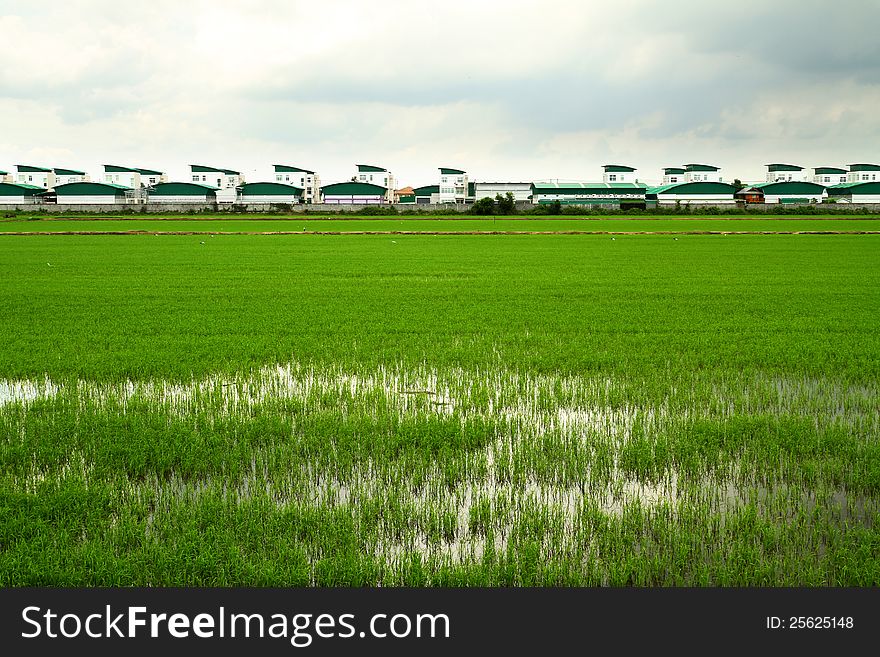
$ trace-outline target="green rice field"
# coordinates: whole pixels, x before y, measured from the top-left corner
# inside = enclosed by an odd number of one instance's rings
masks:
[[[0,245],[0,586],[595,586],[875,586],[880,577],[880,234],[687,234],[695,224],[733,233],[752,223],[777,227],[757,230],[873,230],[865,220],[500,220],[496,223],[581,226],[600,232],[669,230],[679,235],[365,235],[323,236],[220,234],[252,230],[253,220],[152,220],[2,221],[4,231],[122,224],[207,232],[193,235],[6,235]],[[400,219],[291,221],[292,226],[345,225],[338,230],[394,230]],[[485,220],[403,220],[410,225],[491,225]]]
[[[277,218],[258,215],[252,218],[222,218],[214,217],[193,219],[177,217],[123,218],[106,217],[57,218],[50,216],[0,219],[0,233],[31,232],[123,232],[127,231],[219,233],[252,232],[440,232],[876,232],[880,233],[880,218],[803,217],[789,216],[754,219],[747,217],[724,219],[697,217],[682,219],[655,218],[643,219],[599,219],[587,217],[560,219],[531,219],[504,217],[460,218],[456,217],[359,219],[298,217]]]

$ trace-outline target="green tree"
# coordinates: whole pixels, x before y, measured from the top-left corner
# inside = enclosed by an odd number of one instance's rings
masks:
[[[484,197],[475,202],[472,208],[473,213],[477,215],[492,215],[495,211],[495,201],[490,197]]]
[[[508,191],[504,197],[500,193],[496,195],[495,200],[499,214],[511,214],[515,212],[515,200],[514,195]]]

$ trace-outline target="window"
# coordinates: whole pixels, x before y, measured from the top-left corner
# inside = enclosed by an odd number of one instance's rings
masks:
[[[366,176],[365,174],[361,174],[359,177],[361,181],[366,181]]]
[[[199,180],[199,176],[197,175],[193,175],[192,178],[194,182],[198,182]]]
[[[460,176],[457,178],[457,182],[463,184],[464,180],[462,176]]]
[[[862,174],[862,180],[865,181],[869,180],[868,174]]]
[[[279,173],[277,176],[276,174],[276,181],[282,181],[282,177]]]
[[[206,182],[206,177],[204,174],[202,177],[202,181],[205,182]]]
[[[447,183],[447,178],[448,177],[444,176],[440,178],[442,183]]]
[[[609,176],[608,177],[610,182],[612,182],[616,181],[617,177],[616,174],[609,174]]]
[[[831,180],[830,181],[830,176],[825,176],[823,180],[823,182],[829,183]]]

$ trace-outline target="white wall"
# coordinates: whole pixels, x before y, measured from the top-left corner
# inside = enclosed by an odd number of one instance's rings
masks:
[[[142,182],[140,172],[105,172],[102,181],[106,183],[123,185],[133,189],[140,189]]]
[[[789,182],[793,181],[802,182],[807,181],[808,177],[808,173],[804,170],[798,171],[778,171],[772,172],[768,170],[766,177],[766,182]]]
[[[436,202],[447,203],[464,202],[467,196],[468,184],[468,178],[467,174],[441,174],[439,180],[439,194]]]
[[[847,182],[847,174],[813,174],[812,182],[825,185],[833,185]]]
[[[240,174],[236,175],[230,174],[226,174],[222,172],[191,172],[191,181],[197,183],[210,185],[221,189],[234,188],[245,182],[244,176]]]
[[[120,197],[113,195],[62,195],[58,197],[58,203],[63,204],[75,205],[92,204],[118,204],[125,203],[124,197]]]
[[[56,174],[56,181],[54,186],[59,186],[64,184],[80,182],[89,182],[91,177],[87,174],[83,175],[64,175]]]
[[[637,182],[637,177],[636,172],[603,172],[603,182],[608,183]]]
[[[720,170],[718,171],[710,171],[688,172],[684,173],[684,182],[723,182]]]
[[[880,172],[874,171],[860,171],[856,172],[849,172],[847,175],[847,182],[875,182],[880,180]]]
[[[394,191],[396,188],[396,181],[392,173],[388,171],[381,172],[356,172],[355,177],[356,181],[363,182],[388,188],[385,197],[386,202],[390,203],[394,203]]]
[[[240,195],[237,202],[242,203],[262,203],[271,204],[276,203],[295,204],[299,203],[299,197],[292,194],[288,195]]]
[[[147,198],[149,203],[183,203],[181,204],[198,203],[202,204],[214,202],[212,198],[210,201],[206,195],[194,195],[172,196],[151,195]]]
[[[326,204],[381,204],[385,202],[385,197],[380,195],[363,196],[341,195],[326,195],[322,201]]]
[[[38,202],[35,196],[7,196],[3,195],[5,196],[0,196],[0,204],[34,204]]]
[[[688,204],[694,205],[709,204],[713,205],[728,204],[732,205],[736,203],[732,193],[730,195],[718,194],[693,195],[681,194],[666,194],[660,193],[657,200],[659,205],[674,205],[677,201],[683,205]]]
[[[24,184],[28,184],[45,188],[46,189],[53,188],[56,184],[56,177],[54,172],[20,172],[15,174],[15,182]]]
[[[488,197],[494,199],[499,192],[503,197],[508,192],[512,192],[516,201],[528,201],[531,194],[531,183],[509,183],[497,182],[481,183],[477,182],[475,188],[475,200]]]
[[[783,198],[789,199],[791,198],[806,199],[815,202],[820,202],[825,198],[827,198],[827,192],[823,192],[822,194],[801,194],[779,195],[773,195],[765,194],[764,200],[765,204],[769,204],[780,203]]]
[[[685,174],[664,174],[662,181],[662,185],[683,183],[685,179]]]
[[[320,177],[316,174],[310,174],[302,172],[275,172],[275,181],[299,187],[303,189],[303,201],[307,202],[320,203]]]

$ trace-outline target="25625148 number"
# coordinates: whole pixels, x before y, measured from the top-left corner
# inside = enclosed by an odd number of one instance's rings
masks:
[[[838,628],[851,629],[854,627],[854,619],[851,617],[815,616],[801,616],[797,617],[789,617],[788,629],[840,629]]]

